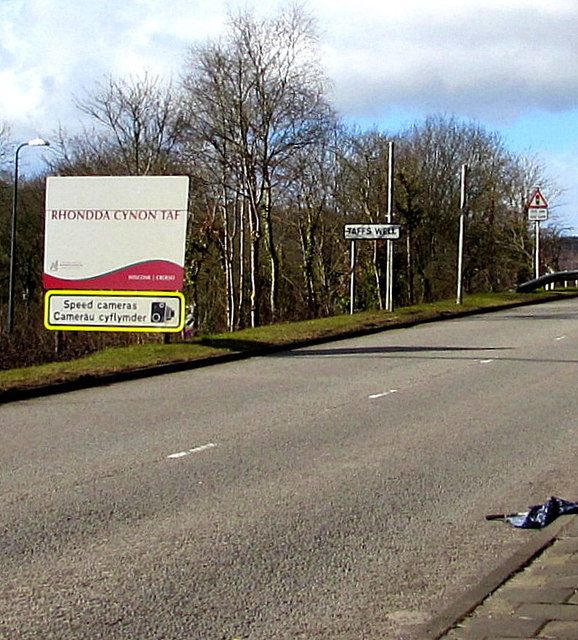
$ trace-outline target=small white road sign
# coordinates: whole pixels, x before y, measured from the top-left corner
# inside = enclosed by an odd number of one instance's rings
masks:
[[[345,226],[344,234],[346,239],[351,240],[366,240],[399,239],[400,235],[400,225],[390,224],[350,224]]]
[[[543,221],[548,220],[548,208],[528,208],[528,219],[531,221]]]
[[[529,221],[543,221],[548,220],[548,203],[538,187],[536,188],[531,197],[528,206],[528,217]]]

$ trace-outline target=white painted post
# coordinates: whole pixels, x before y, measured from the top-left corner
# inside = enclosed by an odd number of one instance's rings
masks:
[[[540,221],[536,220],[535,223],[535,279],[539,278],[540,272],[539,258],[540,254]]]
[[[463,300],[463,260],[464,246],[465,224],[466,194],[467,165],[463,163],[461,170],[460,203],[459,228],[458,249],[457,282],[457,287],[456,304],[462,304]]]
[[[355,302],[355,274],[356,252],[355,241],[351,239],[350,244],[350,312],[351,316],[354,312]]]
[[[386,310],[392,312],[393,310],[393,297],[394,275],[393,263],[394,259],[394,241],[388,238],[386,241]],[[392,224],[393,219],[394,197],[394,142],[390,141],[388,147],[389,147],[388,168],[388,191],[387,214],[387,223]]]

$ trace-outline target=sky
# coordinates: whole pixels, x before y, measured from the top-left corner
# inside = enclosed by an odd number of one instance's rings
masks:
[[[545,190],[553,220],[568,234],[578,233],[578,0],[304,0],[303,7],[318,22],[321,60],[332,85],[330,98],[339,115],[348,123],[394,133],[430,115],[454,116],[500,134],[509,150],[535,157],[544,165],[547,176],[564,191],[554,199]],[[217,38],[224,32],[228,13],[252,9],[257,15],[274,15],[285,1],[263,0],[254,3],[219,0],[0,0],[0,120],[9,123],[15,143],[39,136],[49,139],[61,127],[72,133],[83,125],[82,116],[74,106],[74,98],[86,95],[107,75],[124,78],[148,73],[178,80],[190,46]],[[31,171],[40,154],[50,153],[50,148],[25,148],[19,157],[22,172]]]

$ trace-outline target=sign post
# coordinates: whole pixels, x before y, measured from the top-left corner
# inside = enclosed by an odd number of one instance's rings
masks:
[[[349,308],[350,315],[353,315],[355,310],[355,275],[356,253],[356,245],[355,241],[351,240],[350,245],[350,292],[349,290],[350,298],[350,303]]]
[[[539,188],[535,188],[528,205],[528,220],[535,222],[535,245],[534,268],[534,275],[536,279],[540,276],[540,222],[548,219],[548,203],[542,194]]]
[[[464,247],[465,225],[465,219],[467,200],[466,198],[467,194],[466,186],[468,172],[468,168],[467,164],[463,164],[461,169],[460,190],[460,205],[459,226],[458,249],[457,282],[456,304],[463,304],[463,261]]]
[[[387,240],[388,242],[400,238],[400,225],[394,224],[364,224],[351,224],[345,225],[344,232],[344,238],[350,241],[350,314],[354,314],[355,286],[355,266],[356,258],[355,241],[360,240]],[[391,281],[389,289],[392,288]],[[392,310],[388,307],[387,310]]]
[[[393,308],[394,253],[394,247],[393,238],[389,238],[386,243],[387,258],[386,261],[386,310],[392,312]],[[389,140],[388,147],[388,182],[387,205],[387,223],[391,225],[393,221],[394,197],[394,155],[395,143]]]
[[[153,331],[178,332],[184,327],[184,300],[179,292],[183,284],[189,182],[187,176],[124,176],[120,177],[51,177],[47,178],[45,228],[45,243],[43,285],[47,292],[45,299],[45,327],[50,330],[107,331]]]

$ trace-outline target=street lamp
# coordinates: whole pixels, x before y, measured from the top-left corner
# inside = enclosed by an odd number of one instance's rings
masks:
[[[19,154],[22,148],[29,146],[49,146],[50,143],[44,139],[37,137],[21,144],[16,148],[15,155],[12,211],[11,232],[10,259],[8,302],[8,333],[12,333],[14,321],[14,299],[15,281],[16,259],[16,233],[17,211],[18,183]]]

